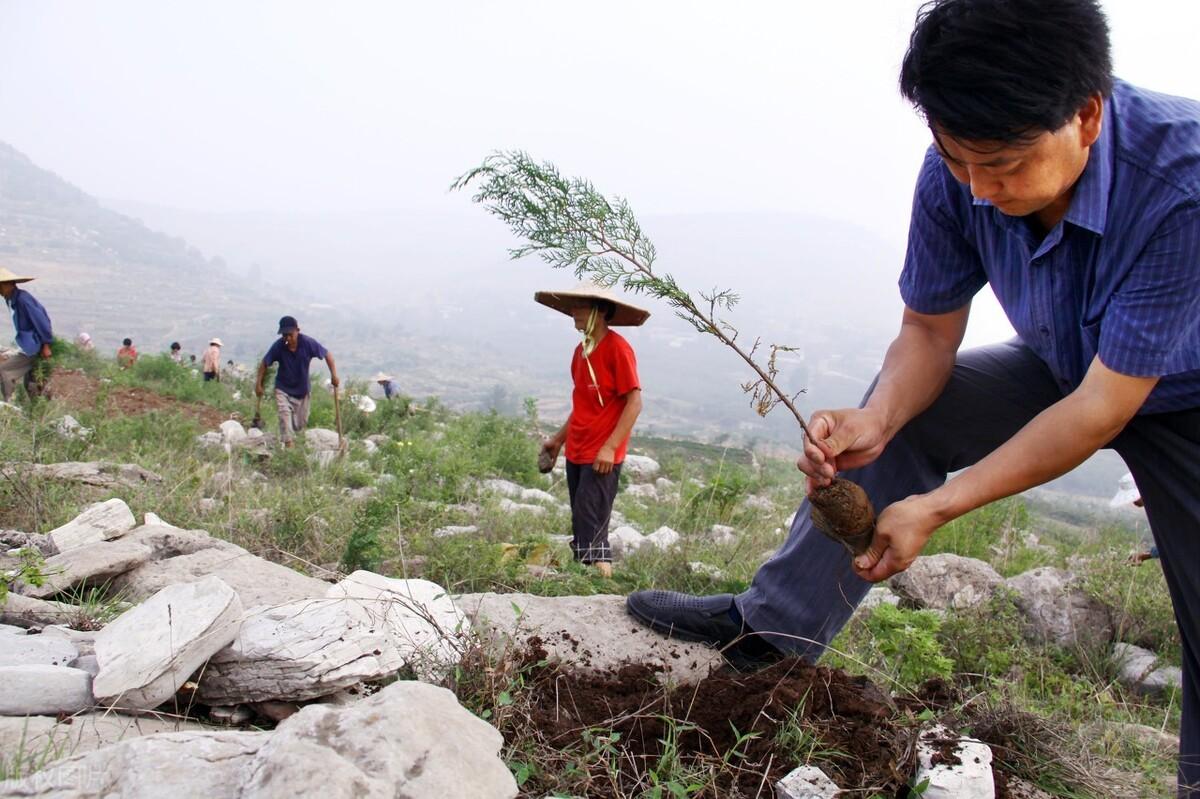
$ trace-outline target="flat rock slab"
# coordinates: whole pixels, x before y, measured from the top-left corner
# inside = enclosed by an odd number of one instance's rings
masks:
[[[46,559],[42,569],[45,579],[41,586],[24,586],[20,593],[37,598],[45,598],[83,585],[101,583],[136,567],[150,560],[153,551],[144,544],[123,540],[105,541],[75,547]]]
[[[0,667],[24,665],[46,665],[67,666],[79,656],[78,648],[65,638],[43,635],[27,635],[22,630],[20,634],[0,634]]]
[[[0,667],[0,716],[15,716],[72,714],[91,708],[95,703],[92,691],[92,675],[83,670],[61,666],[47,665],[19,665]]]
[[[436,675],[459,662],[470,623],[443,587],[427,580],[390,578],[365,570],[357,570],[328,589],[327,597],[356,604],[369,618],[384,625],[391,639],[390,644],[405,663],[423,675]]]
[[[60,554],[81,546],[117,538],[136,527],[136,521],[127,504],[118,497],[103,502],[94,504],[70,522],[47,534]]]
[[[216,576],[201,581],[170,586],[120,616],[96,634],[95,651],[100,670],[95,679],[94,692],[104,704],[133,710],[152,709],[168,700],[195,671],[236,636],[243,612],[242,605],[235,591]]]
[[[624,596],[610,595],[547,597],[519,594],[464,594],[456,600],[477,628],[490,631],[499,647],[520,649],[533,635],[538,637],[550,658],[586,671],[609,671],[631,662],[661,667],[663,677],[673,683],[696,683],[724,662],[717,651],[701,644],[669,639],[650,630],[627,616]]]
[[[109,712],[99,713],[81,713],[59,722],[55,716],[0,717],[0,751],[12,759],[19,759],[24,762],[47,762],[89,752],[125,740],[166,732],[191,731],[205,731],[213,728],[187,720],[162,716],[130,716]]]
[[[55,624],[69,623],[83,615],[84,611],[80,608],[72,605],[28,597],[9,591],[3,605],[0,605],[0,622],[27,628]]]
[[[448,690],[416,682],[396,682],[369,698],[348,706],[310,705],[280,723],[274,732],[171,732],[133,739],[61,761],[24,780],[0,783],[2,799],[99,799],[118,795],[124,799],[159,799],[164,796],[222,799],[288,799],[312,795],[318,785],[322,795],[382,799],[405,797],[467,797],[474,799],[513,799],[518,790],[513,776],[498,755],[504,741],[499,732],[461,707]]]
[[[339,599],[306,599],[259,609],[245,618],[233,642],[211,659],[199,681],[198,699],[209,705],[224,705],[275,700],[292,701],[321,697],[366,680],[380,679],[396,672],[404,663],[382,618],[374,617],[356,604]]]
[[[114,579],[110,585],[134,601],[145,598],[171,585],[198,580],[210,576],[217,576],[236,591],[244,608],[283,604],[299,599],[321,597],[328,588],[328,584],[253,555],[239,547],[229,544],[147,563]]]
[[[135,488],[145,484],[162,482],[162,476],[134,464],[121,464],[104,461],[92,462],[63,462],[48,464],[32,464],[28,463],[8,464],[0,469],[0,473],[7,473],[11,470],[16,470],[25,476],[31,476],[41,479],[76,483],[92,486],[112,489],[121,488]]]
[[[148,519],[146,524],[136,528],[121,539],[144,545],[151,548],[151,560],[162,560],[183,555],[193,554],[206,549],[215,549],[233,552],[245,552],[245,550],[228,541],[213,537],[203,530],[188,530],[176,527],[156,519],[152,521]]]

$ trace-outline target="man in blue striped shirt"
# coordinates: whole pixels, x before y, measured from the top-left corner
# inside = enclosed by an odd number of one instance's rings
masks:
[[[881,513],[871,550],[851,561],[841,546],[813,532],[807,501],[801,506],[787,542],[758,572],[750,589],[740,596],[694,597],[666,592],[640,592],[629,597],[629,612],[660,631],[724,646],[746,632],[763,632],[727,651],[744,660],[760,660],[783,651],[817,657],[871,586],[910,566],[937,527],[989,502],[1018,493],[1068,472],[1100,448],[1112,447],[1124,458],[1143,495],[1183,639],[1183,716],[1181,728],[1180,796],[1199,795],[1200,747],[1200,538],[1200,242],[1200,103],[1148,92],[1112,78],[1107,22],[1095,0],[936,0],[921,9],[902,68],[900,89],[927,119],[933,140],[918,177],[900,289],[905,306],[901,329],[862,408],[815,412],[800,467],[814,487],[841,472],[864,487]],[[1012,342],[959,353],[972,297],[989,283],[1019,335]]]

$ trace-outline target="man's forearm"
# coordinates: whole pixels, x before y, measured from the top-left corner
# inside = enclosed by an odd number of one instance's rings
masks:
[[[264,387],[264,380],[267,368],[264,363],[260,361],[259,364],[256,377],[256,390],[262,391]]]
[[[888,350],[875,387],[865,407],[883,413],[888,438],[893,437],[909,421],[930,406],[943,390],[953,369],[961,337],[948,339],[919,324],[912,324],[906,321]]]
[[[338,381],[338,377],[334,359],[331,353],[327,353],[325,360],[326,360],[330,373],[332,381]]]
[[[571,415],[570,413],[560,429],[549,438],[550,442],[556,447],[561,447],[565,441],[570,423]]]
[[[630,435],[642,408],[641,390],[635,390],[629,394],[624,408],[613,431],[606,441],[605,446],[615,449]]]

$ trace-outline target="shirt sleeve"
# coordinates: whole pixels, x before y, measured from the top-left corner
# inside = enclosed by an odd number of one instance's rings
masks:
[[[51,344],[53,340],[52,326],[47,312],[42,304],[29,294],[23,293],[23,307],[29,324],[37,340],[37,345]]]
[[[978,251],[964,236],[962,223],[953,212],[952,203],[965,200],[951,197],[950,177],[936,150],[930,148],[921,169],[914,194],[905,262],[899,281],[900,293],[906,306],[916,312],[926,314],[940,314],[954,311],[966,305],[987,281]]]
[[[263,366],[268,367],[275,363],[279,360],[279,352],[282,339],[275,341],[268,350],[262,361]]]
[[[316,358],[323,359],[327,357],[328,351],[320,342],[315,339],[309,338],[308,341],[310,345],[310,358]]]
[[[636,357],[632,348],[625,339],[618,339],[619,346],[613,349],[614,384],[618,395],[623,396],[636,389],[641,388],[636,366]]]
[[[1161,376],[1200,369],[1200,203],[1193,202],[1176,209],[1167,217],[1139,255],[1129,273],[1112,297],[1101,321],[1098,352],[1101,362],[1113,371],[1132,376]]]

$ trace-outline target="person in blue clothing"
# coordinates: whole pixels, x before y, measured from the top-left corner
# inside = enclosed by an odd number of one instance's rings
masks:
[[[745,593],[699,597],[667,591],[638,591],[626,600],[630,614],[659,632],[721,646],[735,665],[751,668],[790,653],[816,659],[847,621],[872,584],[907,569],[939,527],[989,502],[1019,493],[1068,472],[1102,447],[1120,454],[1140,489],[1181,634],[1183,684],[1178,768],[1179,796],[1200,796],[1200,583],[1193,567],[1200,559],[1200,286],[1200,102],[1156,93],[1113,78],[1108,23],[1097,0],[935,0],[921,7],[900,70],[900,90],[928,123],[931,141],[916,181],[905,261],[898,282],[904,308],[899,330],[861,407],[815,411],[799,465],[811,490],[840,473],[863,486],[879,513],[872,545],[852,560],[841,545],[814,530],[809,501],[801,503],[785,544],[760,568]],[[989,284],[1018,335],[1009,342],[960,352],[974,295]],[[852,297],[824,296],[823,303],[853,303]],[[865,187],[864,214],[870,214],[870,189]]]
[[[379,385],[384,392],[386,399],[391,399],[400,395],[400,388],[394,377],[381,371],[377,373],[371,379]]]
[[[12,397],[18,384],[23,384],[31,397],[41,392],[33,378],[33,370],[38,358],[47,359],[51,357],[53,336],[51,321],[43,305],[31,293],[19,288],[18,284],[30,282],[35,278],[15,274],[6,268],[0,266],[0,293],[11,313],[15,331],[15,339],[19,352],[0,363],[0,394],[7,403]]]
[[[259,364],[256,382],[256,396],[264,396],[264,382],[267,370],[272,364],[279,363],[275,381],[275,398],[278,412],[281,443],[286,447],[292,447],[295,434],[302,431],[307,423],[310,406],[310,387],[309,372],[311,360],[315,358],[324,359],[329,367],[331,384],[335,387],[340,385],[335,362],[331,353],[315,339],[302,334],[295,317],[285,316],[280,319],[278,331],[280,338],[275,341]]]

